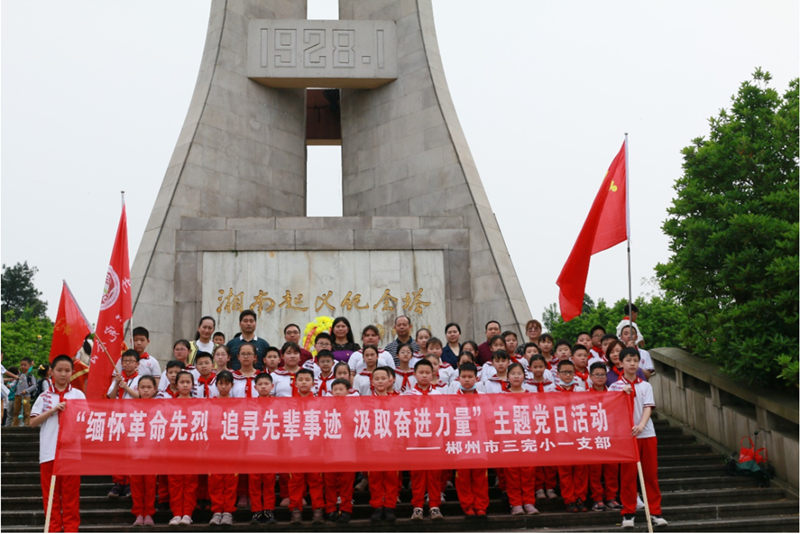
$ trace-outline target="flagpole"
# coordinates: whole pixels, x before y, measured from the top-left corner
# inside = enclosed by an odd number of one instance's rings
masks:
[[[132,316],[128,323],[128,325],[130,333],[130,343],[129,348],[133,350],[133,337]],[[121,209],[125,209],[125,192],[123,189],[121,192]]]
[[[628,155],[628,134],[626,131],[625,136],[625,169],[626,213],[627,253],[628,281],[628,292],[629,296],[628,305],[629,335],[632,336],[633,329],[632,322],[633,307],[632,298],[632,280],[631,257],[631,235],[630,212],[630,171]]]

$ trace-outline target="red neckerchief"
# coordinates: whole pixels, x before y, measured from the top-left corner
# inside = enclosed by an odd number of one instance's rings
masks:
[[[370,377],[370,391],[373,395],[374,393],[374,388],[371,381],[372,373],[366,369],[359,373],[359,376],[365,376]]]
[[[477,388],[465,393],[460,387],[459,387],[456,393],[457,394],[463,395],[474,394],[479,394]]]
[[[290,385],[292,396],[296,396],[297,390],[295,385],[296,373],[298,371],[292,372],[288,372],[285,368],[281,367],[276,370],[276,373],[281,376],[290,376]]]
[[[335,380],[335,377],[332,372],[331,375],[327,377],[324,377],[320,374],[319,378],[321,382],[318,388],[318,394],[320,397],[324,393],[328,393],[327,384],[328,380]]]
[[[582,379],[584,383],[588,383],[589,379],[589,375],[588,368],[586,371],[582,372],[575,370],[575,376],[576,376]]]
[[[623,377],[623,372],[616,367],[617,366],[612,365],[609,370],[609,372],[613,372],[617,377],[617,381]]]
[[[592,348],[601,358],[605,358],[605,353],[602,348],[601,346],[592,346]]]
[[[204,398],[210,398],[210,390],[209,386],[215,382],[216,377],[216,373],[212,372],[206,380],[201,375],[197,380],[198,384],[202,384],[204,388]]]
[[[253,385],[255,378],[262,372],[255,368],[255,374],[251,376],[244,376],[239,369],[233,373],[235,379],[246,380],[245,387],[245,398],[250,398],[251,396]]]
[[[445,388],[447,387],[447,383],[446,383],[441,380],[440,379],[437,383],[432,385],[433,388],[438,388],[440,389]]]
[[[541,393],[545,391],[545,386],[550,385],[552,382],[544,380],[540,382],[537,382],[531,379],[530,379],[526,381],[526,384],[536,387],[537,391],[537,392]]]
[[[498,382],[500,383],[501,387],[501,392],[508,392],[510,387],[507,380],[502,379],[498,378],[496,375],[488,379],[489,381]]]
[[[178,397],[178,392],[177,390],[173,393],[168,385],[167,388],[163,391],[167,394],[171,396],[170,397],[174,399]]]
[[[559,384],[558,383],[555,387],[556,390],[564,392],[570,392],[574,391],[575,385],[570,386],[570,389],[566,389]]]
[[[397,394],[398,393],[393,390],[389,391],[386,395],[378,395],[375,391],[373,387],[371,392],[372,396],[396,396]]]
[[[430,394],[434,389],[433,387],[429,385],[429,389],[425,390],[421,389],[418,384],[414,384],[414,389],[416,389],[421,394],[426,396]]]
[[[313,392],[313,391],[309,393],[309,395],[304,396],[300,395],[298,390],[294,389],[293,389],[292,393],[292,397],[306,398],[315,396]]]
[[[358,394],[358,391],[356,389],[352,388],[349,390],[348,391],[348,396],[355,394]]]
[[[67,401],[65,397],[68,392],[72,390],[72,388],[71,384],[67,384],[67,386],[64,391],[58,391],[54,384],[53,386],[51,390],[51,391],[55,392],[59,399],[59,403]]]
[[[622,381],[627,384],[630,384],[632,389],[632,394],[635,399],[636,393],[635,388],[635,384],[644,382],[641,378],[637,376],[634,381],[630,381],[623,375],[620,376],[620,381]]]
[[[134,371],[134,373],[129,376],[123,369],[121,373],[122,378],[128,383],[129,381],[138,376],[138,371]],[[122,399],[126,391],[120,386],[118,389],[118,399]]]
[[[395,370],[395,374],[401,376],[403,379],[400,388],[400,392],[404,392],[406,389],[411,387],[409,378],[414,374],[414,370],[405,371]]]
[[[140,354],[140,360],[145,360],[151,357],[149,355],[147,352],[142,352],[144,353]]]

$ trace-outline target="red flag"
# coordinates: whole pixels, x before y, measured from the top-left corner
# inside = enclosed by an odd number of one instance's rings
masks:
[[[581,231],[557,281],[560,288],[559,301],[562,318],[568,321],[579,315],[582,310],[586,282],[591,256],[627,240],[626,165],[626,147],[624,141],[622,147],[609,168]]]
[[[72,358],[82,345],[84,340],[91,332],[88,322],[75,300],[66,282],[63,281],[62,291],[56,321],[54,327],[50,355],[50,362],[58,355],[67,355]]]
[[[132,305],[130,281],[130,266],[128,248],[126,211],[123,205],[122,212],[108,269],[96,328],[91,361],[90,378],[88,382],[86,394],[87,398],[104,398],[111,383],[114,366],[121,356],[125,322],[132,317]]]

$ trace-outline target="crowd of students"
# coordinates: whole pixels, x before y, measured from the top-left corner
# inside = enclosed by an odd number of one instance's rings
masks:
[[[634,396],[635,425],[630,433],[637,438],[649,507],[655,526],[668,524],[661,516],[657,469],[657,441],[650,415],[655,406],[652,389],[647,381],[654,370],[632,316],[622,322],[615,336],[599,326],[570,340],[554,340],[534,319],[526,325],[527,342],[519,344],[515,332],[502,332],[497,321],[487,322],[485,342],[461,341],[459,324],[447,324],[444,343],[423,328],[411,339],[411,322],[403,315],[395,320],[396,339],[381,350],[379,330],[371,324],[361,331],[361,344],[356,343],[347,318],[336,318],[330,332],[317,333],[314,343],[315,355],[299,346],[300,328],[292,323],[284,329],[285,341],[280,348],[255,335],[256,314],[247,309],[240,315],[240,332],[226,343],[224,334],[216,331],[213,317],[201,318],[195,341],[179,340],[174,344],[172,358],[162,373],[158,361],[147,353],[149,334],[143,326],[133,329],[133,348],[123,353],[107,394],[109,398],[124,399],[217,399],[249,397],[267,397],[509,394],[624,391]],[[253,524],[275,524],[275,506],[289,507],[292,523],[300,523],[308,495],[315,523],[327,521],[350,522],[354,489],[369,490],[372,522],[394,522],[403,478],[399,471],[370,472],[356,482],[357,473],[282,473],[238,475],[114,475],[109,498],[132,496],[135,526],[152,526],[157,502],[173,512],[169,525],[190,525],[195,508],[211,509],[211,525],[231,525],[236,508],[249,505]],[[636,464],[497,468],[497,483],[512,515],[538,514],[537,501],[557,499],[557,487],[568,512],[621,510],[623,527],[632,529],[638,501]],[[412,520],[423,520],[426,501],[431,520],[442,520],[441,504],[445,487],[453,483],[466,519],[485,519],[489,502],[487,469],[459,469],[455,471],[410,470]],[[61,355],[52,362],[52,386],[38,398],[31,412],[31,426],[42,426],[40,456],[43,497],[47,503],[58,429],[58,414],[67,399],[83,398],[82,392],[69,385],[73,360]],[[79,523],[79,477],[59,477],[49,531],[76,531]]]

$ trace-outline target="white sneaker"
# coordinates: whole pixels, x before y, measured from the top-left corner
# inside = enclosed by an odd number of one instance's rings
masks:
[[[663,517],[655,515],[654,514],[651,518],[652,524],[655,526],[668,526],[668,522]]]
[[[523,507],[524,510],[527,515],[538,515],[539,513],[538,509],[532,504],[524,504]]]
[[[214,513],[209,523],[209,525],[221,525],[222,515],[221,513]]]
[[[622,528],[627,529],[631,529],[635,528],[634,521],[634,516],[632,515],[628,517],[623,516],[622,525],[621,523]]]
[[[433,520],[443,520],[444,518],[439,508],[438,507],[434,507],[430,509],[430,519]]]
[[[551,499],[550,500],[558,498],[556,492],[552,489],[547,489],[546,492],[547,499]]]
[[[446,500],[445,496],[445,492],[441,492],[441,502],[445,502]]]
[[[423,515],[423,509],[421,508],[414,508],[412,513],[411,520],[419,520],[419,521],[423,520],[424,516]]]
[[[181,516],[175,516],[169,521],[168,525],[173,526],[179,525],[181,521]]]
[[[547,498],[544,490],[540,489],[536,491],[535,496],[536,500],[539,501],[544,500]]]
[[[636,509],[639,510],[644,509],[645,506],[640,496],[637,493],[637,500]]]
[[[288,497],[281,500],[280,505],[282,507],[288,507],[291,501]]]
[[[522,506],[512,506],[511,509],[511,515],[524,515],[524,510]]]
[[[233,525],[233,517],[231,513],[222,513],[221,525],[225,526],[229,526]]]
[[[362,492],[365,491],[368,487],[368,480],[367,478],[363,478],[357,485],[356,483],[355,490],[358,491]]]
[[[179,525],[191,525],[192,523],[192,518],[188,515],[184,515],[180,521]]]

